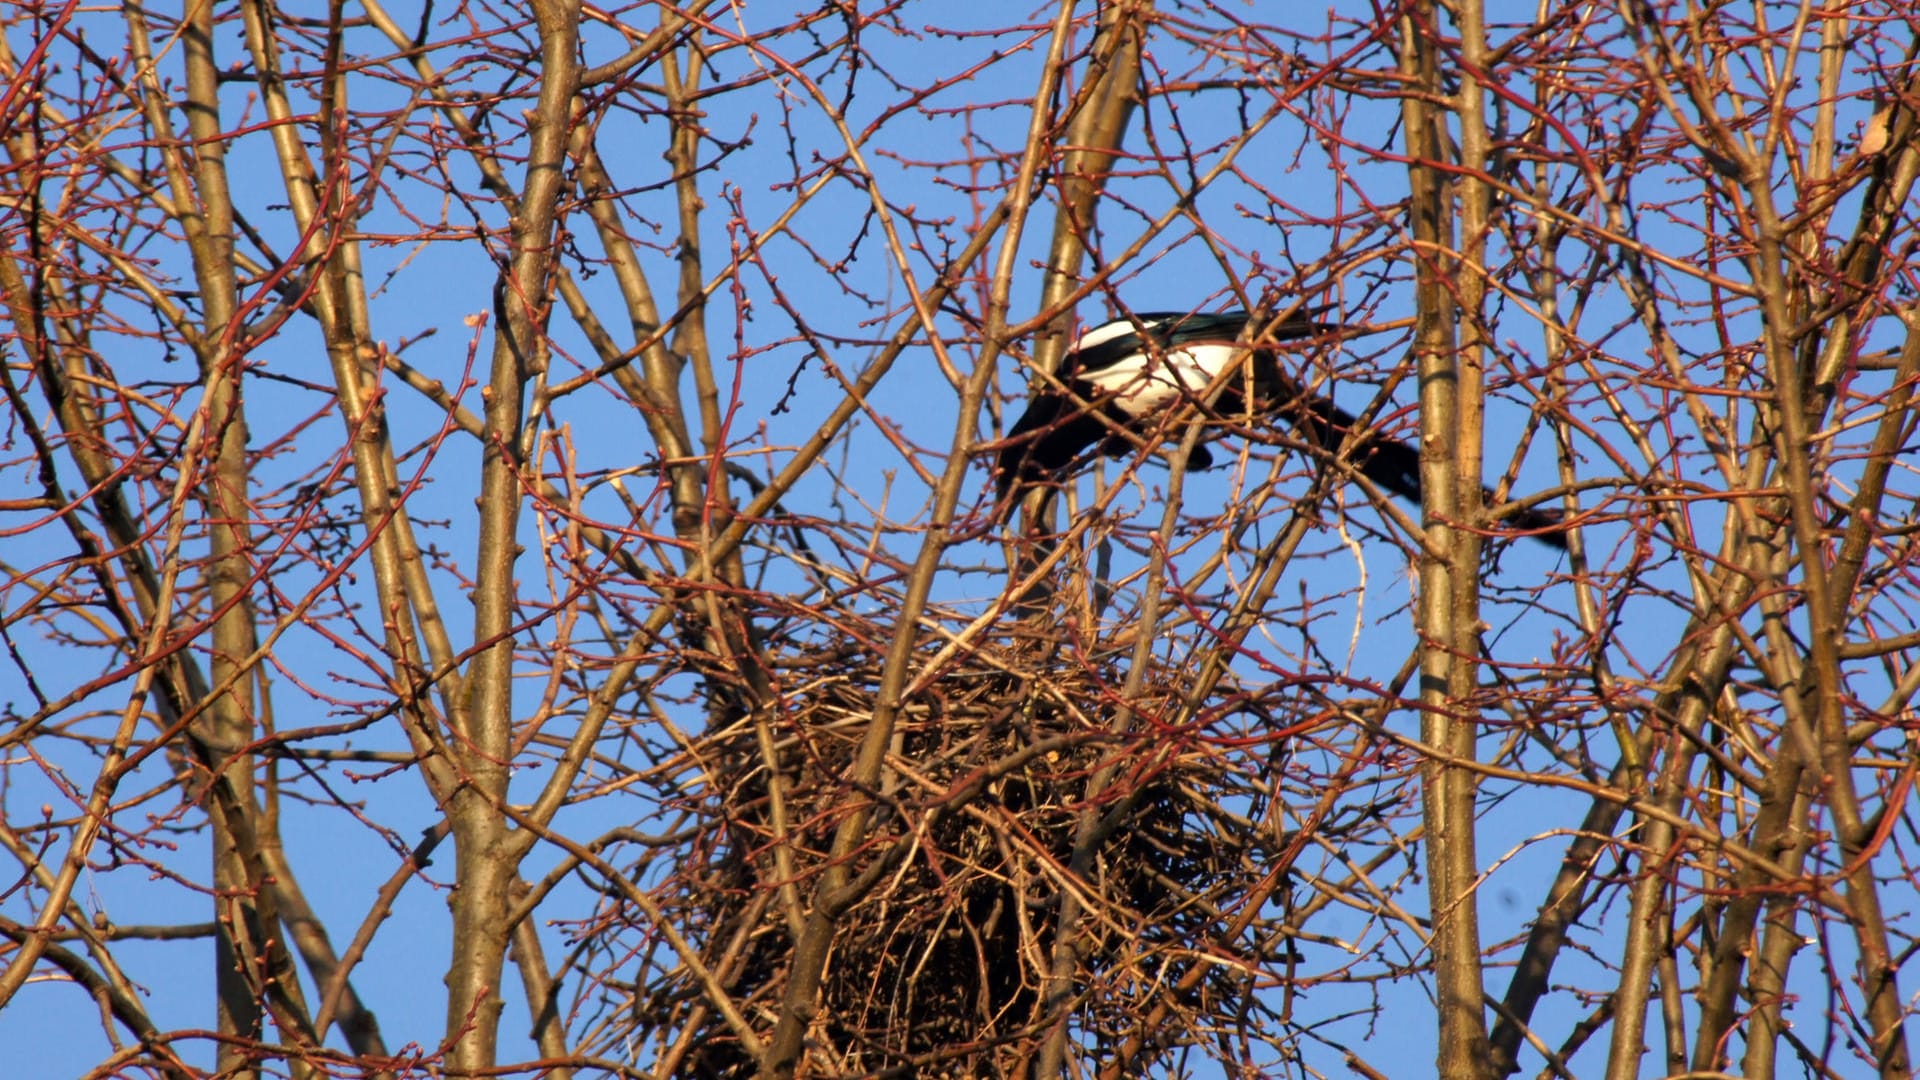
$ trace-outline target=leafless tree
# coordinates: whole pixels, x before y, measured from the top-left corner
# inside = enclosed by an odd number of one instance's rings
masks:
[[[188,3],[183,12],[25,0],[0,13],[0,300],[5,301],[0,642],[7,650],[0,1032],[59,1032],[25,1060],[100,1076],[1389,1076],[1885,1076],[1911,1076],[1920,577],[1916,432],[1920,18],[1904,3],[1539,5],[1526,19],[1476,0],[1344,7],[1330,15],[1224,2],[577,6]],[[1275,351],[1302,400],[1170,407],[1003,503],[991,469],[1028,394],[1058,393],[1076,328],[1143,312],[1250,310],[1247,353]],[[1367,468],[1393,445],[1418,445],[1418,506],[1393,498]],[[1341,424],[1299,424],[1306,395],[1339,402]],[[1270,334],[1290,316],[1317,330],[1282,346]]]

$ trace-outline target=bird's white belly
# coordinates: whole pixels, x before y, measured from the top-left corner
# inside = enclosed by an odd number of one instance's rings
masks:
[[[1080,378],[1101,393],[1115,395],[1113,403],[1130,415],[1137,417],[1172,405],[1184,397],[1203,393],[1222,371],[1228,368],[1244,350],[1237,346],[1221,344],[1203,344],[1174,349],[1156,357],[1143,354],[1135,354],[1096,372],[1083,373]]]

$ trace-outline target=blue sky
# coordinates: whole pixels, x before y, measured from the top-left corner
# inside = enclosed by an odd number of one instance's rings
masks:
[[[1273,72],[1236,68],[1230,30],[1207,59],[1174,28],[1200,11],[1164,4],[1169,21],[1150,46],[1152,79],[1176,87],[1137,117],[1129,151],[1234,167],[1197,193],[1184,166],[1115,179],[1100,217],[1102,249],[1119,252],[1184,197],[1192,206],[1111,275],[1111,296],[1140,311],[1236,307],[1228,282],[1304,294],[1375,325],[1406,317],[1411,291],[1395,213],[1368,214],[1405,196],[1397,105],[1322,86],[1293,100]],[[875,132],[861,152],[893,207],[912,210],[910,271],[921,286],[1009,180],[987,150],[1018,145],[1042,61],[1044,12],[989,1],[963,6],[905,7],[894,30],[867,29],[873,60],[844,99],[848,129]],[[734,460],[762,476],[778,469],[839,397],[831,370],[859,372],[905,315],[906,274],[883,254],[866,189],[841,181],[823,189],[738,281],[715,292],[708,319]],[[499,207],[442,201],[426,187],[397,182],[374,199],[363,244],[375,336],[429,376],[457,386],[477,342],[481,376],[491,335],[467,324],[491,309],[494,247],[469,237],[383,243],[443,217],[451,237],[475,223],[501,228]],[[953,385],[929,348],[914,347],[879,388],[845,444],[783,500],[790,509],[862,529],[876,506],[898,527],[875,541],[890,555],[910,558],[929,508],[917,467],[937,476],[958,420]],[[1276,603],[1312,609],[1323,661],[1278,617],[1249,643],[1263,657],[1361,682],[1389,677],[1411,645],[1406,613],[1413,587],[1398,547],[1365,537],[1380,515],[1349,491],[1350,526],[1316,533]],[[823,108],[791,80],[775,78],[703,100],[715,139],[747,141],[707,175],[706,274],[777,217],[799,185],[845,149]],[[339,945],[363,917],[403,846],[437,819],[414,777],[348,764],[328,773],[329,783],[362,814],[289,799],[284,827],[291,856]],[[426,876],[405,888],[355,980],[393,1048],[440,1037],[450,845]],[[1586,802],[1563,789],[1488,784],[1481,864],[1498,864],[1479,896],[1490,944],[1526,922]],[[309,483],[328,462],[336,432],[321,341],[298,317],[253,353],[261,367],[310,384],[257,379],[247,389],[256,443],[313,417],[315,437],[260,465],[261,489]],[[1433,1057],[1427,991],[1417,977],[1316,988],[1315,1016],[1355,1012],[1300,1041],[1307,1065],[1338,1074],[1340,1057],[1316,1038],[1351,1044],[1389,1075],[1419,1075]],[[657,289],[671,281],[674,205],[659,157],[666,128],[647,71],[607,101],[597,142],[617,183],[637,188],[622,203]],[[470,565],[477,451],[462,435],[441,441],[443,412],[396,384],[388,397],[404,475],[421,480],[413,512],[452,565]],[[73,986],[35,985],[0,1016],[0,1042],[19,1048],[21,1075],[74,1075],[106,1052]],[[324,640],[295,627],[272,679],[280,729],[342,722],[378,692]],[[1568,622],[1517,590],[1565,566],[1543,546],[1516,543],[1501,556],[1486,614],[1494,656],[1517,665],[1550,657]],[[626,490],[647,498],[653,449],[632,407],[598,388],[559,401],[553,415],[584,471],[634,469]],[[127,944],[117,949],[163,1029],[211,1026],[210,961],[179,946]],[[1496,303],[1496,347],[1513,380],[1495,399],[1488,439],[1488,480],[1496,478],[1528,416],[1544,334],[1519,297]],[[207,918],[204,896],[123,867],[90,875],[76,900],[130,924]],[[282,254],[296,244],[264,133],[235,138],[230,157],[241,207]],[[1390,331],[1302,361],[1341,376],[1334,393],[1349,409],[1364,407],[1404,357],[1405,337]],[[1623,602],[1613,661],[1655,667],[1676,644],[1681,606],[1652,588]],[[956,548],[935,597],[957,612],[977,611],[1004,587],[1000,544],[986,541]],[[1354,6],[1292,17],[1303,70],[1352,48],[1374,69],[1387,60],[1341,19]],[[1695,257],[1686,201],[1655,205],[1686,186],[1680,166],[1638,188],[1648,235],[1681,259]],[[1022,242],[1011,316],[1031,315],[1050,221],[1044,211]],[[1156,517],[1167,473],[1151,463],[1113,505],[1116,517],[1142,525]],[[1314,930],[1367,948],[1404,949],[1364,913],[1330,910]],[[1675,418],[1654,440],[1698,444],[1665,387],[1626,384],[1640,416]],[[129,339],[117,364],[155,381],[185,379],[188,366]],[[654,809],[639,800],[569,809],[557,824],[589,832]],[[1555,483],[1553,442],[1543,431],[1516,468],[1520,493]],[[9,818],[56,796],[16,760],[6,781]],[[1556,980],[1605,985],[1605,938],[1565,958]],[[1235,492],[1233,468],[1187,479],[1188,507],[1218,506]],[[891,80],[926,84],[951,75],[955,83],[908,113],[889,113]],[[66,551],[64,537],[7,539],[8,563],[31,568]],[[510,972],[503,1061],[534,1056]],[[955,364],[972,364],[980,342],[967,320],[944,315],[939,330]],[[618,337],[621,301],[610,276],[580,277],[583,290]],[[1632,563],[1629,531],[1602,523],[1587,541],[1614,568]],[[1631,322],[1618,289],[1601,284],[1583,329]],[[433,59],[480,89],[515,77],[447,51]],[[737,48],[715,55],[709,85],[752,77],[762,61]],[[592,355],[580,333],[557,317],[558,378]],[[352,82],[354,108],[398,107],[404,95],[370,76]],[[1594,340],[1626,366],[1645,361],[1646,343],[1632,328]],[[628,512],[609,483],[584,496],[587,515],[620,523]],[[30,667],[63,688],[59,645],[26,641]],[[997,386],[1011,417],[1026,385],[1014,359],[1003,359]],[[559,890],[543,917],[584,914],[592,898],[574,886]],[[350,738],[354,749],[402,750],[399,732],[378,725]],[[1556,1038],[1579,1019],[1562,997],[1535,1017]],[[289,558],[272,583],[296,597],[315,575]],[[829,101],[841,102],[848,70],[809,68]],[[799,571],[776,561],[764,579],[774,591],[806,588]],[[198,834],[165,831],[189,868],[203,865]],[[261,118],[238,84],[227,99],[234,128]],[[758,5],[737,16],[747,35],[787,21]],[[1725,325],[1677,326],[1705,357]],[[1385,414],[1412,431],[1411,386],[1401,386]],[[590,25],[589,62],[616,56],[619,42]],[[370,606],[371,572],[358,567],[341,595]],[[1651,572],[1650,584],[1684,594],[1685,577],[1675,563]],[[1705,288],[1677,270],[1663,282],[1694,303]],[[120,40],[114,19],[93,14],[95,47]],[[970,475],[967,501],[990,497],[984,459]],[[1706,504],[1694,518],[1710,548],[1720,507]],[[801,313],[827,354],[815,354],[781,304]],[[528,513],[525,542],[536,552],[555,542]],[[876,416],[918,446],[909,458],[877,429]],[[1735,337],[1758,316],[1734,303],[1725,308]],[[1846,101],[1843,132],[1864,123],[1870,104]],[[26,692],[0,670],[0,691],[23,712]],[[1338,276],[1321,264],[1329,252],[1351,253],[1354,265]],[[451,601],[444,609],[461,641],[469,609]],[[451,155],[455,183],[478,189],[463,157]],[[363,29],[351,45],[371,57],[387,50]],[[524,876],[546,872],[554,853],[536,849]],[[530,765],[514,792],[537,791],[543,770]],[[565,954],[562,932],[547,926],[549,961]],[[1088,322],[1108,315],[1099,295],[1080,306]],[[974,317],[983,299],[977,287],[955,298]],[[171,795],[126,813],[172,813]],[[9,30],[16,56],[31,48],[25,27]],[[1583,443],[1594,475],[1608,474],[1602,454]],[[1241,92],[1223,86],[1232,77],[1270,80]],[[1612,759],[1598,734],[1586,744],[1604,766]],[[1489,726],[1488,753],[1515,728]],[[31,481],[9,469],[7,499]],[[538,560],[526,559],[521,581],[539,581]],[[1422,901],[1419,884],[1405,882],[1402,903]],[[967,78],[959,76],[1001,50],[1007,55]],[[238,41],[228,32],[220,55],[238,59]],[[1594,1069],[1603,1043],[1575,1061]],[[573,229],[593,251],[584,214]],[[1175,566],[1192,572],[1208,549]],[[988,100],[1004,107],[949,111]],[[1122,546],[1120,571],[1138,567]],[[1410,715],[1389,724],[1412,735]]]

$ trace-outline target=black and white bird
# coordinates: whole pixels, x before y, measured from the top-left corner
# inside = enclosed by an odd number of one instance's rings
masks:
[[[1176,437],[1179,429],[1161,424],[1167,412],[1190,402],[1223,416],[1246,415],[1290,423],[1306,442],[1330,452],[1344,443],[1357,420],[1327,398],[1309,394],[1283,370],[1273,343],[1307,338],[1339,329],[1303,313],[1264,329],[1260,348],[1240,340],[1255,315],[1238,311],[1218,313],[1140,313],[1093,327],[1078,336],[1061,362],[1056,378],[1066,392],[1051,386],[1036,393],[1008,433],[996,461],[1000,512],[1009,514],[1020,490],[1062,476],[1096,444],[1109,456],[1131,453],[1136,443],[1125,435],[1164,438]],[[1401,440],[1378,438],[1360,444],[1351,457],[1358,472],[1390,493],[1418,504],[1421,498],[1418,450]],[[1531,531],[1543,542],[1564,548],[1560,513],[1553,510],[1521,510],[1507,517],[1510,527]],[[1203,441],[1187,458],[1190,472],[1210,467],[1213,460]]]

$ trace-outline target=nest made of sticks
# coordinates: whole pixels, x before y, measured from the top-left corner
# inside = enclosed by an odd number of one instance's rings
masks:
[[[782,655],[783,709],[742,719],[709,740],[730,770],[712,808],[727,835],[704,872],[724,883],[700,918],[709,957],[743,1012],[771,1030],[786,988],[794,937],[789,905],[810,906],[837,827],[856,804],[872,807],[866,840],[844,870],[873,882],[838,918],[808,1055],[844,1075],[1002,1076],[1019,1071],[1058,1022],[1069,1021],[1080,1054],[1141,1034],[1141,1016],[1164,1017],[1149,1037],[1170,1046],[1229,1020],[1258,974],[1285,965],[1291,955],[1284,926],[1285,884],[1274,877],[1287,838],[1261,823],[1277,781],[1242,751],[1223,751],[1198,721],[1170,730],[1191,679],[1171,667],[1150,669],[1129,698],[1122,661],[1069,658],[1057,645],[1001,640],[952,656],[936,681],[901,707],[878,790],[857,791],[848,779],[879,699],[884,656],[845,643]],[[713,1020],[685,1075],[748,1076],[755,1070],[725,1026]]]

